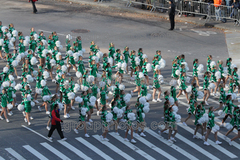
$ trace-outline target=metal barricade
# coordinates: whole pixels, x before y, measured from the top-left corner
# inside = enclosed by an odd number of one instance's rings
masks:
[[[232,6],[223,5],[219,5],[217,6],[212,3],[206,3],[201,1],[191,0],[175,0],[176,12],[177,12],[181,15],[185,14],[186,15],[190,14],[194,16],[196,15],[203,16],[207,19],[205,21],[215,20],[216,21],[221,21],[225,23],[228,20],[232,20],[235,22],[234,25],[239,25],[240,10],[230,7]],[[157,10],[161,12],[166,12],[169,8],[170,6],[168,0],[128,0],[126,6],[129,7],[133,4],[145,6],[149,9],[149,7],[151,7],[150,12],[153,12]]]

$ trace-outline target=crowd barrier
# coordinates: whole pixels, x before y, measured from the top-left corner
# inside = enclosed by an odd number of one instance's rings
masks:
[[[230,20],[235,23],[233,24],[239,26],[240,12],[240,10],[232,8],[232,6],[220,5],[216,6],[215,7],[213,3],[206,3],[201,1],[183,0],[174,0],[175,2],[176,10],[177,14],[181,16],[184,15],[189,15],[196,16],[196,15],[200,16],[204,16],[206,22],[212,20],[226,22]],[[157,10],[163,13],[167,13],[170,6],[168,0],[120,0],[126,2],[126,7],[130,7],[134,5],[140,5],[145,6],[145,8],[150,10],[150,12],[153,12]],[[101,2],[104,0],[99,0],[97,1]]]

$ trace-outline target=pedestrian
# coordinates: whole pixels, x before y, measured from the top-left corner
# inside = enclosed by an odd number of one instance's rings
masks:
[[[175,6],[173,2],[173,0],[169,0],[169,4],[172,5],[170,7],[169,14],[169,18],[171,26],[172,27],[168,30],[173,30],[175,25],[174,19],[175,15]]]
[[[35,2],[39,0],[29,0],[30,3],[31,1],[33,8],[33,14],[36,14],[37,12],[36,5],[35,7]]]
[[[64,138],[64,137],[61,127],[60,122],[64,122],[60,119],[59,108],[58,104],[55,104],[53,111],[52,109],[52,114],[51,119],[52,117],[51,122],[51,128],[48,134],[48,137],[51,141],[52,139],[52,137],[51,137],[54,130],[57,129],[58,132],[62,140],[64,141],[68,138]]]

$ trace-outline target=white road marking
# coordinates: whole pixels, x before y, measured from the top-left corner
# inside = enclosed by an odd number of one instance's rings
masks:
[[[48,160],[48,158],[47,158],[40,153],[36,150],[30,146],[28,145],[24,145],[23,147],[35,156],[41,160]]]
[[[58,141],[58,142],[68,149],[75,153],[77,155],[81,158],[85,159],[86,160],[91,160],[93,159],[89,157],[79,150],[70,144],[65,141],[59,140]]]
[[[177,160],[177,159],[163,150],[159,148],[150,142],[145,139],[141,137],[134,137],[139,141],[140,141],[144,144],[158,153],[162,155],[170,160]]]
[[[117,136],[113,135],[113,133],[109,133],[110,135],[125,145],[131,149],[139,154],[145,158],[149,160],[153,160],[156,158],[154,158],[139,148],[134,145],[130,142],[123,141],[125,140],[121,137],[119,136],[115,137]]]
[[[44,142],[45,143],[40,143],[41,145],[50,151],[58,157],[63,160],[71,160],[69,158],[60,152],[50,145],[48,143]]]
[[[90,149],[94,152],[96,153],[103,158],[107,160],[114,160],[96,147],[87,141],[80,137],[79,137],[75,139],[77,140]]]
[[[25,158],[24,158],[19,154],[11,148],[6,148],[4,149],[8,152],[18,160],[25,160]]]
[[[133,158],[121,150],[110,143],[111,142],[103,141],[101,140],[99,135],[93,135],[94,138],[106,146],[110,149],[118,154],[127,160],[134,160],[134,158]]]
[[[27,127],[24,125],[21,126],[23,127],[34,133],[47,140],[51,142],[53,141],[51,140],[37,132],[33,130],[28,127]]]
[[[160,136],[160,135],[155,132],[151,130],[146,130],[147,134],[148,133],[157,139],[173,149],[180,153],[186,157],[191,160],[197,160],[199,159],[195,157],[187,152],[181,148],[175,145],[176,144],[171,144],[165,139],[161,137]]]

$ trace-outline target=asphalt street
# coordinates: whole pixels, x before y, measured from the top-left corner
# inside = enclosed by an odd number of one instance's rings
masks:
[[[31,4],[26,1],[0,0],[0,19],[6,27],[11,23],[13,23],[17,31],[22,31],[25,37],[30,34],[30,28],[34,27],[37,32],[44,31],[46,38],[52,31],[56,31],[62,44],[65,44],[65,35],[70,34],[74,37],[81,35],[83,46],[86,50],[83,60],[88,61],[88,54],[91,41],[95,41],[103,53],[108,52],[108,43],[113,42],[116,48],[123,50],[125,46],[129,46],[130,50],[138,50],[138,48],[143,48],[143,53],[147,54],[150,62],[157,50],[161,50],[163,59],[168,63],[162,71],[165,83],[161,85],[163,91],[170,89],[168,83],[171,79],[171,64],[174,57],[184,53],[190,69],[189,74],[191,76],[193,59],[198,58],[200,64],[206,65],[207,56],[211,54],[216,62],[221,59],[225,61],[229,56],[225,39],[225,35],[223,31],[212,28],[205,28],[186,23],[177,22],[175,31],[168,31],[170,26],[168,21],[159,18],[120,11],[114,11],[114,9],[101,8],[84,5],[71,4],[63,2],[58,2],[43,0],[37,3],[38,14],[32,14]],[[0,121],[0,159],[64,159],[175,159],[236,159],[240,157],[239,148],[240,150],[239,139],[231,146],[223,139],[223,135],[227,132],[227,128],[221,128],[218,136],[219,140],[223,142],[220,146],[214,144],[215,141],[213,133],[209,137],[210,146],[204,146],[202,140],[192,138],[195,127],[193,121],[193,117],[187,121],[188,126],[183,127],[181,122],[178,125],[178,133],[176,138],[177,142],[171,145],[167,141],[167,134],[163,134],[161,138],[158,134],[158,124],[161,124],[163,113],[163,103],[154,103],[150,101],[150,111],[146,116],[147,127],[144,133],[148,136],[144,138],[135,138],[138,143],[134,144],[123,141],[125,133],[123,127],[119,132],[120,136],[115,136],[111,130],[107,138],[111,141],[102,143],[98,136],[102,134],[101,127],[98,126],[101,122],[95,111],[92,117],[93,121],[92,126],[88,126],[88,132],[91,138],[85,138],[82,129],[77,136],[73,130],[78,120],[78,115],[77,104],[75,104],[76,111],[70,111],[71,119],[64,119],[62,114],[64,134],[67,139],[66,142],[57,141],[60,139],[56,131],[53,135],[53,142],[48,141],[46,126],[48,118],[44,111],[40,112],[35,106],[31,113],[34,119],[30,127],[24,122],[22,113],[16,109],[13,110],[13,116],[9,117],[10,123],[4,121]],[[185,96],[180,97],[179,112],[183,121],[187,116],[186,108],[187,106]],[[125,75],[123,83],[126,87],[125,92],[128,93],[135,88],[135,82],[130,80],[130,75]],[[211,96],[209,102],[211,106],[218,107],[219,103],[217,98]],[[55,91],[55,84],[49,79],[47,83],[53,94]],[[134,106],[137,96],[135,93],[130,103],[131,107],[135,112]],[[7,63],[0,59],[0,63],[1,69]],[[21,102],[21,97],[19,92],[17,95],[18,104]],[[229,134],[229,138],[235,137],[236,132]],[[222,118],[216,117],[216,125]],[[23,73],[19,64],[18,73]],[[35,83],[31,83],[32,88],[35,88]],[[71,74],[75,76],[74,70],[71,70]],[[38,102],[42,102],[39,95]],[[77,30],[85,33],[76,33]],[[61,52],[65,53],[65,47]],[[153,93],[150,89],[148,93]],[[16,80],[17,84],[21,81]]]

